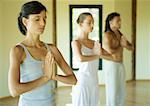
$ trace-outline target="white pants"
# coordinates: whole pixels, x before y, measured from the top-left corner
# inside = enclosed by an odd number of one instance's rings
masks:
[[[92,85],[91,83],[91,86],[79,85],[75,85],[72,89],[72,102],[73,106],[98,106],[99,98],[99,89],[98,85]]]
[[[104,67],[105,75],[106,91],[106,106],[124,106],[125,104],[125,72],[124,65],[122,63],[109,61],[104,61],[106,62]]]

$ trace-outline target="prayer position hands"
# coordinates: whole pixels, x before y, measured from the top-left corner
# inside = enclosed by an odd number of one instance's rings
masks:
[[[46,55],[45,60],[43,64],[44,77],[45,75],[48,79],[48,80],[52,79],[54,75],[52,74],[55,74],[54,70],[55,72],[54,67],[54,63],[55,65],[54,61],[54,57],[52,53],[50,52],[49,51]]]
[[[95,41],[94,43],[93,52],[97,55],[102,55],[102,48],[101,43],[98,42],[100,41]]]
[[[128,46],[129,43],[126,37],[124,35],[122,36],[121,37],[120,43],[122,47],[124,47]]]

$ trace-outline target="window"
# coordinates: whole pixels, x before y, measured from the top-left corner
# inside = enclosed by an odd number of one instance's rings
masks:
[[[77,63],[74,59],[73,61],[73,57],[71,45],[71,41],[77,38],[78,27],[78,23],[77,25],[76,21],[79,15],[80,14],[84,12],[90,12],[92,15],[94,19],[94,30],[91,32],[89,37],[94,40],[99,40],[101,44],[102,42],[102,5],[71,5],[69,6],[70,18],[70,49],[71,47],[70,52],[70,64],[73,70],[78,70],[78,68],[79,68]],[[99,63],[99,70],[102,70],[102,61],[100,58]]]

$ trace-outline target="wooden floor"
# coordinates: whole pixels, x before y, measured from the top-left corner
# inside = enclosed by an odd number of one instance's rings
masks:
[[[150,81],[132,81],[127,83],[127,89],[126,102],[126,106],[150,106]],[[71,91],[71,87],[59,87],[56,91],[56,96],[57,106],[71,106],[71,94],[70,96]],[[17,98],[7,97],[9,98],[0,99],[0,106],[17,106],[18,98],[16,97]],[[105,106],[105,88],[104,86],[100,86],[100,102],[101,100],[100,106]]]

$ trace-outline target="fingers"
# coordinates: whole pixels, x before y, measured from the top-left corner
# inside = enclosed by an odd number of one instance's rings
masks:
[[[48,52],[45,58],[45,61],[43,65],[46,66],[44,65],[49,66],[49,65],[52,66],[53,65],[55,61],[54,58],[53,54],[50,52]]]
[[[95,41],[94,46],[99,48],[100,47],[101,49],[101,43],[98,42],[100,41]]]
[[[125,36],[121,36],[121,39],[125,40],[126,41],[127,41],[127,37]]]
[[[50,52],[49,51],[46,55],[45,59],[52,60],[50,59],[54,58],[53,54]]]

